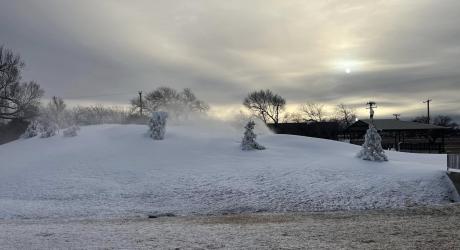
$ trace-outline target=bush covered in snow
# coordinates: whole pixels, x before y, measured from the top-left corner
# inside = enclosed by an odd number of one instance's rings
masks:
[[[51,137],[55,135],[59,132],[59,128],[57,124],[55,123],[50,122],[45,126],[44,127],[41,133],[40,137],[43,138],[47,138]]]
[[[373,125],[370,125],[369,128],[366,133],[365,137],[365,141],[360,152],[358,153],[357,157],[358,157],[364,160],[375,161],[388,161],[388,159],[381,145],[381,138],[376,129]]]
[[[80,106],[74,107],[70,112],[72,116],[73,123],[79,125],[109,124],[114,124],[136,123],[147,124],[149,119],[145,116],[138,117],[140,116],[136,113],[131,113],[129,109],[113,106],[115,107],[108,107],[101,105],[86,106],[88,107]]]
[[[245,127],[245,130],[244,135],[242,140],[241,145],[242,150],[246,151],[251,150],[261,150],[265,149],[265,147],[261,145],[260,145],[255,141],[257,136],[256,135],[254,132],[255,122],[251,120],[250,120]]]
[[[66,137],[73,137],[77,136],[77,131],[81,130],[80,129],[78,126],[74,125],[72,126],[71,126],[63,131],[63,136]]]
[[[61,129],[69,127],[75,123],[71,113],[67,108],[66,110],[66,105],[63,99],[59,97],[54,96],[48,104],[48,105],[41,107],[39,117],[37,118],[44,127],[52,126],[56,125],[58,129]]]
[[[38,135],[42,132],[43,128],[41,124],[37,121],[35,120],[31,122],[26,129],[26,130],[24,133],[21,137],[24,138],[30,138],[34,137]]]
[[[154,139],[155,140],[160,140],[164,139],[167,117],[168,117],[168,113],[163,111],[154,111],[156,112],[152,112],[151,118],[149,122],[149,127],[150,137]]]

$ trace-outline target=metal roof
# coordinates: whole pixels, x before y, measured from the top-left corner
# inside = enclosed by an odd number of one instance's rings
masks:
[[[448,129],[450,128],[435,125],[415,122],[397,120],[395,119],[374,119],[374,126],[379,130],[431,130]],[[371,120],[369,119],[362,119],[364,120],[360,120],[350,126],[358,125],[361,121],[367,124],[371,124]]]

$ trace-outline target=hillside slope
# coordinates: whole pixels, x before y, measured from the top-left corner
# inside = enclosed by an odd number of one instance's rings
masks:
[[[134,125],[103,125],[82,127],[79,136],[71,138],[59,136],[44,139],[36,138],[16,141],[0,146],[0,218],[100,217],[133,216],[169,212],[181,215],[268,211],[272,212],[293,211],[313,211],[388,208],[449,203],[452,189],[444,173],[445,165],[444,155],[430,155],[387,152],[391,161],[382,163],[367,162],[354,157],[360,147],[339,142],[297,136],[265,134],[260,136],[260,142],[268,148],[264,151],[244,152],[239,149],[240,132],[224,124],[202,127],[198,124],[169,126],[165,141],[155,141],[145,136],[146,126]]]

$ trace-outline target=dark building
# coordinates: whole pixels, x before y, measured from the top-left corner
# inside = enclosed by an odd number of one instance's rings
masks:
[[[382,146],[386,149],[394,149],[399,151],[410,152],[437,153],[445,153],[445,137],[451,132],[450,128],[428,124],[390,119],[374,119],[373,123],[382,138]],[[365,120],[359,120],[347,128],[344,133],[344,138],[348,140],[353,144],[362,145],[364,141],[364,136],[372,120],[367,119]]]

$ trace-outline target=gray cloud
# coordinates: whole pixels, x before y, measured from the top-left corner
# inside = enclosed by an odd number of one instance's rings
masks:
[[[101,101],[124,105],[139,90],[148,90],[164,85],[180,88],[189,87],[212,105],[238,105],[248,91],[260,88],[270,88],[287,98],[288,103],[297,104],[308,100],[322,102],[331,105],[342,102],[357,106],[370,99],[375,99],[382,108],[382,116],[401,111],[407,116],[419,115],[423,110],[422,99],[433,98],[433,111],[459,116],[460,70],[460,3],[454,0],[436,1],[319,1],[315,2],[293,1],[112,1],[67,0],[17,1],[0,0],[0,43],[21,53],[27,65],[25,79],[36,79],[45,89],[48,96],[56,95],[87,102]],[[348,67],[352,74],[344,74]]]

